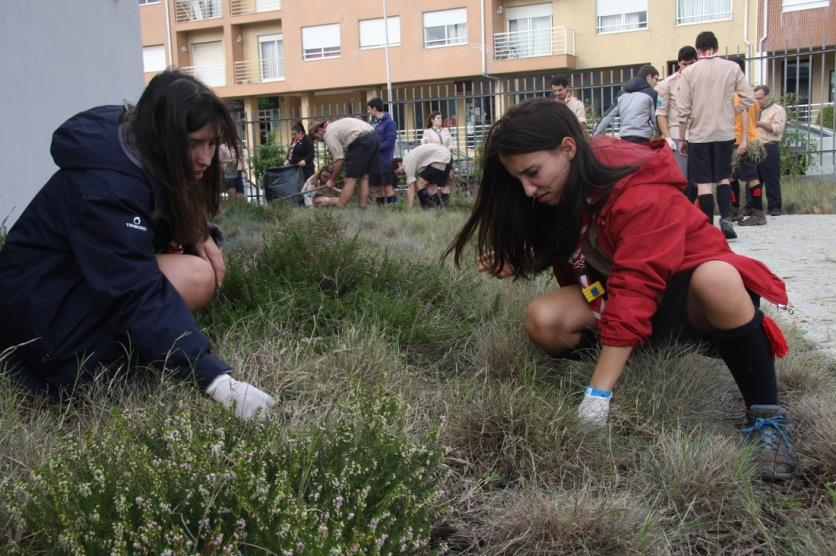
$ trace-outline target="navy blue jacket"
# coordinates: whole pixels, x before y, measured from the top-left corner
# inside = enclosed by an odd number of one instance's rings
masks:
[[[397,125],[392,118],[389,112],[384,112],[380,119],[372,119],[371,124],[380,139],[378,160],[380,165],[390,165],[394,157],[394,151],[397,138]]]
[[[208,338],[199,330],[187,305],[159,269],[154,255],[171,240],[161,226],[155,224],[152,215],[161,205],[159,187],[149,174],[129,158],[120,141],[119,123],[125,108],[118,106],[102,106],[70,117],[53,135],[51,153],[59,169],[33,199],[8,234],[0,259],[0,349],[32,341],[16,351],[24,364],[24,374],[33,374],[53,387],[71,385],[97,362],[109,363],[130,349],[142,363],[165,363],[185,378],[194,378],[202,390],[229,367],[210,353]]]

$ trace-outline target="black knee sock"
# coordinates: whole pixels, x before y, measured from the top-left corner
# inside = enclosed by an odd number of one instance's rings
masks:
[[[732,207],[739,208],[740,206],[740,184],[738,180],[733,180],[730,182],[731,190],[731,203]]]
[[[698,191],[696,185],[689,181],[686,187],[683,192],[691,203],[695,203],[697,199],[698,195]]]
[[[386,198],[384,197],[376,197],[376,205],[379,206],[384,206],[386,202]]]
[[[441,201],[442,206],[446,206],[449,202],[449,200],[450,194],[444,193],[440,193]]]
[[[422,189],[417,192],[418,197],[422,208],[427,209],[432,208],[432,202],[429,195],[428,191],[426,189]]]
[[[700,209],[705,213],[707,217],[709,222],[713,225],[714,211],[714,198],[713,194],[710,193],[706,194],[702,194],[698,196],[698,200]]]
[[[719,184],[717,187],[717,201],[721,218],[731,218],[732,193],[731,186],[728,184]]]
[[[734,378],[743,396],[747,409],[752,405],[778,405],[777,386],[772,350],[763,327],[763,313],[757,309],[752,321],[735,329],[715,331],[712,335],[715,348],[719,352]]]
[[[751,192],[752,196],[752,209],[762,211],[763,209],[763,187],[760,183],[756,185],[749,188]]]

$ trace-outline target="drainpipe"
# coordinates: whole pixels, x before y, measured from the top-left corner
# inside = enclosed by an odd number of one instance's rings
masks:
[[[487,55],[486,40],[485,7],[484,8],[485,0],[480,0],[480,14],[481,36],[482,43],[481,70],[482,76],[487,77],[492,77],[487,74]]]
[[[385,67],[386,71],[388,102],[392,103],[392,85],[390,67],[390,55],[389,40],[388,27],[387,4],[386,0],[383,0],[384,35],[385,43]]]
[[[169,0],[165,0],[164,5],[164,9],[166,24],[167,41],[167,46],[168,66],[174,65],[172,50],[172,42],[170,21],[169,14]]]
[[[769,2],[768,0],[764,0],[763,33],[758,42],[758,53],[761,57],[761,82],[765,85],[767,82],[767,63],[764,55],[763,46],[768,34],[768,24]]]
[[[751,52],[750,51],[751,43],[749,40],[749,0],[745,0],[744,7],[744,32],[743,43],[747,46],[747,50],[746,55],[750,56]]]

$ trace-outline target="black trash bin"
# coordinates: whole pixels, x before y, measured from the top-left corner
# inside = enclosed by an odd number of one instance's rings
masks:
[[[286,166],[269,168],[265,170],[265,198],[269,203],[277,199],[283,199],[292,204],[300,206],[303,205],[303,196],[299,194],[303,185],[304,178],[302,168],[296,165]]]

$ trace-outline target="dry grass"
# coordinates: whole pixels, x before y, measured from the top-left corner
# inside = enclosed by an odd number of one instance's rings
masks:
[[[288,240],[293,229],[334,235],[313,239],[335,247],[333,265],[339,265],[339,246],[355,237],[362,245],[350,255],[363,260],[343,262],[355,274],[366,266],[398,284],[378,283],[339,299],[341,311],[323,308],[332,298],[310,298],[319,292],[294,282],[294,269],[268,269],[264,275],[239,275],[271,290],[244,312],[238,304],[219,305],[203,316],[216,351],[228,361],[238,376],[276,393],[281,405],[274,420],[291,430],[327,425],[329,413],[352,388],[379,389],[406,403],[407,431],[416,439],[437,427],[446,458],[437,470],[444,490],[434,509],[436,526],[432,551],[476,554],[612,554],[767,553],[833,554],[836,517],[836,366],[795,333],[788,335],[794,349],[778,366],[782,400],[793,413],[803,471],[797,479],[776,485],[753,479],[750,455],[741,443],[742,403],[723,362],[675,347],[639,351],[633,356],[613,398],[609,429],[600,434],[585,434],[577,428],[575,409],[594,366],[591,361],[566,362],[549,357],[528,343],[520,324],[527,302],[555,284],[545,276],[531,282],[500,282],[438,261],[441,252],[466,215],[461,211],[426,212],[371,208],[365,211],[288,211],[277,206],[263,213],[235,203],[227,206],[230,266],[241,269],[255,265],[267,236]],[[153,405],[209,411],[213,404],[194,390],[160,372],[148,372],[145,377],[103,381],[80,392],[74,404],[52,405],[31,398],[9,383],[0,380],[0,487],[51,461],[60,439],[82,442],[85,433],[95,434],[113,419],[114,411],[135,415]],[[414,320],[403,318],[416,302],[426,305]],[[14,529],[1,509],[0,524],[8,537]],[[411,279],[411,263],[430,270]],[[282,264],[304,264],[286,256]],[[313,259],[308,264],[333,264]]]

